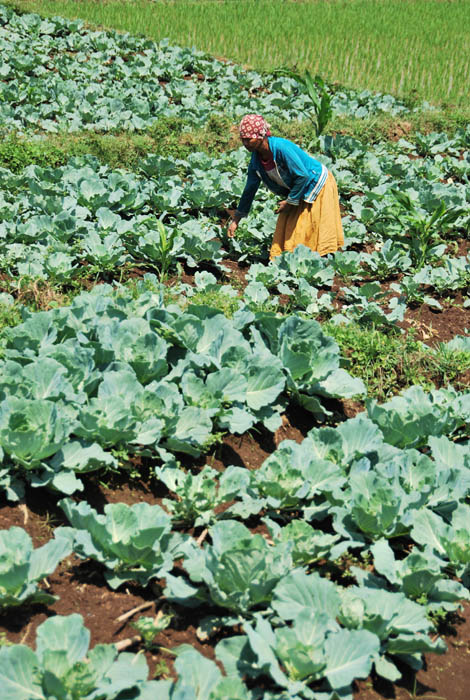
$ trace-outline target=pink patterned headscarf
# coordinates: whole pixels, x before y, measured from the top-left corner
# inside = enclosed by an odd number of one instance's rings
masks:
[[[244,116],[239,125],[239,132],[240,138],[263,138],[271,135],[270,126],[262,116],[257,114],[251,114]]]

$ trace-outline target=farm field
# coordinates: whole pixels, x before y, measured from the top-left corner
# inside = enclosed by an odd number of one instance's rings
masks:
[[[469,645],[470,343],[469,171],[470,127],[453,121],[451,130],[418,130],[434,109],[385,94],[327,85],[324,94],[334,112],[329,129],[319,134],[312,99],[296,75],[268,75],[164,41],[90,28],[83,21],[19,13],[0,5],[0,329],[0,679],[4,699],[289,699],[467,698]],[[346,242],[343,250],[324,259],[302,247],[268,262],[277,198],[260,190],[251,214],[229,240],[225,224],[244,187],[247,153],[237,144],[235,124],[250,111],[263,113],[280,133],[297,139],[333,171],[339,187]],[[361,125],[387,124],[388,138],[360,139]]]
[[[101,2],[82,0],[78,3],[65,0],[15,0],[14,4],[28,11],[39,11],[50,16],[80,17],[97,25],[143,35],[158,41],[167,38],[174,44],[192,47],[245,64],[259,71],[269,71],[283,67],[302,71],[307,68],[314,73],[320,72],[324,78],[351,87],[358,87],[430,102],[469,106],[467,84],[470,68],[469,11],[468,0],[329,0],[180,0],[154,2],[147,0],[108,0]]]

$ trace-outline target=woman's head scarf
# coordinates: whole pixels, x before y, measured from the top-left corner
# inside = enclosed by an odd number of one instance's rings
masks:
[[[262,116],[257,114],[251,114],[244,116],[239,125],[239,132],[240,138],[263,138],[271,135],[270,126]]]

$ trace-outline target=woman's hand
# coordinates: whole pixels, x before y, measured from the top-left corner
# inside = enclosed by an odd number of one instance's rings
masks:
[[[275,211],[276,214],[281,212],[283,211],[290,206],[287,200],[283,200],[278,204],[278,208]]]
[[[228,237],[233,237],[238,227],[238,221],[237,221],[234,219],[232,219],[232,220],[228,227]]]

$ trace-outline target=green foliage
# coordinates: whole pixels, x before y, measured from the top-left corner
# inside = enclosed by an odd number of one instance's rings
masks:
[[[141,617],[130,625],[138,631],[142,638],[146,649],[151,650],[154,645],[153,644],[154,639],[159,633],[167,628],[170,624],[173,616],[170,614],[159,614],[155,617]]]
[[[469,535],[467,525],[470,509],[467,503],[459,503],[457,507],[453,512],[449,523],[437,514],[428,509],[421,510],[415,520],[411,535],[415,542],[432,550],[435,555],[448,561],[452,570],[459,578],[463,576],[463,581],[468,589],[470,578],[470,564]]]
[[[359,116],[349,113],[333,113],[324,133],[331,136],[339,135],[349,137],[369,147],[375,144],[387,142],[393,143],[401,138],[405,138],[409,141],[414,142],[416,133],[427,134],[438,131],[453,134],[459,129],[465,129],[470,121],[470,107],[451,108],[446,106],[430,111],[405,112],[402,116],[386,113],[377,113]],[[276,117],[271,120],[273,133],[292,140],[305,148],[315,139],[315,124],[310,120],[292,119],[288,121]],[[329,87],[334,90],[334,84]]]
[[[467,416],[465,402],[457,400],[457,393],[452,387],[426,392],[419,386],[411,386],[399,395],[392,397],[387,403],[379,405],[375,399],[369,399],[365,402],[369,417],[380,427],[386,441],[393,445],[401,447],[424,447],[429,436],[450,435],[457,434],[460,430],[467,431]]]
[[[295,617],[290,627],[275,628],[258,614],[255,625],[245,624],[247,637],[232,637],[220,643],[217,654],[225,665],[233,663],[229,654],[237,649],[241,664],[249,664],[251,676],[269,675],[276,684],[290,690],[289,695],[298,698],[312,698],[316,696],[307,687],[313,683],[322,690],[341,690],[342,694],[349,691],[354,678],[367,676],[371,669],[373,661],[379,655],[379,638],[367,630],[343,630],[327,613],[305,608],[302,616]],[[324,679],[324,684],[319,685],[320,679]],[[333,697],[329,691],[325,697]]]
[[[236,614],[246,614],[253,608],[261,606],[265,607],[271,598],[273,589],[280,579],[288,573],[292,566],[289,543],[280,542],[273,546],[268,545],[265,538],[258,534],[253,536],[248,528],[235,520],[227,520],[215,524],[210,531],[213,544],[205,546],[202,553],[196,549],[191,550],[185,558],[184,564],[190,575],[191,581],[204,584],[200,589],[184,584],[187,588],[182,596],[181,581],[170,574],[166,578],[167,585],[165,592],[166,598],[192,606],[197,602],[209,601],[214,605]]]
[[[189,525],[196,527],[207,524],[216,519],[214,509],[218,506],[235,498],[240,484],[227,479],[230,473],[226,470],[219,480],[217,472],[206,465],[199,473],[195,475],[173,467],[156,468],[156,475],[175,496],[171,499],[163,499],[163,504],[172,517],[174,523]]]
[[[423,552],[413,551],[402,560],[396,559],[393,551],[386,540],[379,540],[370,548],[373,555],[375,571],[385,577],[393,585],[394,589],[402,592],[408,597],[426,607],[428,615],[433,620],[454,609],[459,602],[470,597],[468,590],[460,582],[448,580],[441,571],[444,563],[429,550]]]
[[[6,168],[16,173],[21,172],[27,165],[34,164],[43,167],[57,167],[65,164],[69,156],[66,151],[56,145],[47,139],[29,140],[15,134],[11,135],[3,134],[0,143],[0,167]]]
[[[293,543],[292,552],[293,564],[296,566],[306,566],[324,558],[330,558],[330,554],[333,544],[339,539],[339,535],[326,534],[320,530],[316,530],[304,520],[293,520],[282,529],[273,521],[264,521],[266,522],[274,541],[289,542]]]
[[[465,212],[457,207],[449,207],[443,199],[437,203],[432,213],[426,216],[412,200],[408,194],[397,190],[392,190],[393,195],[404,208],[394,214],[397,220],[403,227],[404,237],[409,246],[409,252],[417,272],[428,262],[444,254],[446,246],[443,242],[443,234],[447,233],[454,223]],[[403,236],[397,236],[397,240],[402,240]]]
[[[191,304],[203,305],[218,309],[220,311],[228,318],[232,318],[234,314],[240,306],[240,299],[236,296],[234,296],[224,293],[224,289],[223,285],[217,285],[217,289],[203,290],[195,293],[189,298]],[[182,300],[180,296],[178,300]]]
[[[19,324],[22,321],[19,306],[14,301],[13,297],[6,293],[0,293],[0,330],[1,332],[4,328],[13,327]],[[0,345],[0,357],[1,355],[1,343]]]
[[[202,151],[217,157],[221,151],[227,150],[235,144],[238,148],[239,143],[232,138],[230,132],[232,121],[227,115],[212,113],[208,117],[203,127],[195,127],[191,120],[180,117],[162,117],[146,130],[146,134],[152,139],[152,147],[147,149],[153,153],[176,158],[185,159],[192,153],[196,151]]]
[[[457,387],[462,383],[462,388],[466,385],[464,374],[470,370],[470,349],[466,350],[462,350],[454,349],[446,344],[439,343],[435,352],[435,356],[436,369],[440,374],[444,385],[451,383]]]
[[[303,76],[297,75],[296,78],[304,87],[311,102],[315,118],[311,115],[309,115],[315,126],[315,134],[317,138],[324,132],[328,123],[333,116],[333,112],[331,96],[323,79],[318,74],[313,79],[308,69]],[[310,145],[310,148],[314,147],[315,143]]]
[[[49,604],[53,603],[58,599],[38,587],[38,582],[54,571],[60,561],[71,553],[70,543],[60,538],[51,540],[44,546],[34,549],[31,539],[24,529],[17,527],[12,527],[8,530],[0,530],[0,609],[6,609],[10,607],[36,603]]]
[[[160,220],[157,222],[158,232],[158,241],[154,256],[154,258],[159,264],[160,270],[159,268],[160,281],[166,279],[168,272],[173,261],[173,250],[175,243],[175,238],[177,234],[177,230],[176,228],[167,233],[165,227]]]
[[[72,422],[69,416],[61,415],[56,404],[50,401],[39,399],[29,399],[13,396],[1,402],[0,415],[0,442],[6,453],[10,455],[12,459],[28,469],[38,465],[41,461],[57,452],[66,443],[72,428]]]
[[[338,80],[341,84],[404,95],[412,106],[417,98],[449,104],[469,104],[465,82],[467,73],[465,33],[467,7],[465,2],[453,3],[451,13],[446,3],[433,2],[431,11],[428,0],[414,0],[405,4],[400,0],[360,0],[350,3],[336,2],[287,2],[283,0],[247,0],[216,2],[196,2],[189,0],[174,2],[129,2],[81,0],[79,7],[69,0],[14,0],[13,4],[27,11],[39,11],[49,16],[60,15],[75,18],[78,14],[88,22],[161,40],[167,38],[180,45],[197,47],[214,55],[224,56],[261,70],[272,71],[285,63],[285,56],[292,56],[292,46],[296,46],[296,70],[321,71],[329,81]],[[453,49],[453,62],[450,70],[444,55],[437,50],[432,38],[440,33],[447,37]],[[260,41],[259,27],[266,24],[271,27],[270,37]],[[397,71],[404,51],[408,57],[407,65]],[[416,35],[415,28],[425,22],[428,30]]]
[[[102,163],[114,168],[138,169],[139,161],[150,153],[182,159],[186,159],[192,152],[201,151],[217,157],[223,151],[239,146],[238,140],[234,140],[230,132],[232,121],[226,116],[212,113],[203,127],[195,127],[191,121],[180,117],[162,117],[146,130],[141,133],[126,132],[114,133],[83,132],[76,134],[51,134],[34,137],[17,134],[3,133],[0,145],[0,166],[17,173],[32,164],[45,168],[54,168],[65,165],[72,156],[94,155]]]
[[[165,678],[170,675],[170,669],[166,661],[162,659],[157,662],[155,666],[153,677],[156,678],[161,678],[159,677]]]
[[[12,646],[13,643],[9,641],[7,636],[5,632],[1,632],[0,635],[0,648],[11,646]]]
[[[106,504],[103,514],[69,499],[59,502],[73,526],[57,529],[58,539],[35,551],[23,531],[13,528],[0,538],[0,606],[52,600],[37,584],[72,547],[80,558],[98,561],[112,589],[130,580],[142,586],[164,576],[166,597],[187,606],[217,606],[224,616],[202,619],[198,636],[239,624],[240,636],[223,638],[216,651],[225,672],[184,645],[174,652],[177,681],[148,682],[142,655],[117,657],[113,647],[88,648],[89,637],[79,617],[53,618],[40,628],[35,652],[18,644],[0,651],[0,681],[7,700],[16,700],[19,684],[28,698],[199,697],[209,700],[255,700],[260,682],[267,698],[349,697],[353,679],[375,672],[393,682],[400,676],[393,657],[417,669],[423,652],[442,653],[443,643],[430,639],[431,617],[456,608],[470,581],[469,492],[468,424],[469,392],[422,389],[462,378],[470,365],[467,336],[432,350],[397,330],[408,300],[441,307],[428,293],[468,288],[470,262],[463,256],[436,261],[444,251],[444,236],[455,238],[470,225],[467,202],[469,132],[464,109],[418,112],[418,93],[409,93],[404,105],[390,96],[348,90],[352,72],[339,84],[325,84],[314,61],[262,74],[186,49],[118,33],[90,32],[80,23],[0,11],[2,47],[0,109],[13,133],[0,145],[0,267],[7,294],[0,295],[0,325],[6,326],[0,362],[0,489],[12,500],[23,495],[20,479],[70,495],[84,487],[78,476],[97,469],[120,469],[126,459],[159,479],[171,492],[162,509],[146,504]],[[220,225],[223,208],[235,203],[244,186],[246,153],[240,148],[233,124],[248,109],[265,113],[277,133],[320,152],[338,180],[345,216],[346,250],[324,259],[302,246],[267,265],[252,263],[265,258],[275,223],[274,197],[260,190],[252,214],[230,241]],[[288,403],[295,402],[328,427],[314,427],[300,443],[284,439],[258,470],[232,466],[220,473],[194,459],[220,442],[226,432],[244,434],[261,426],[280,437]],[[338,3],[189,2],[170,3],[94,3],[94,12],[119,11],[119,22],[137,21],[150,9],[153,17],[181,9],[178,33],[193,11],[237,13],[223,51],[234,38],[245,51],[249,32],[240,37],[240,28],[251,12],[269,22],[270,12],[334,12]],[[219,284],[221,259],[226,255],[250,262],[246,288]],[[137,267],[159,271],[127,286],[100,285],[61,308],[91,276],[121,281]],[[367,411],[339,423],[328,398],[363,397],[368,383]],[[156,650],[155,636],[172,623],[170,614],[136,621],[145,649]],[[194,284],[162,284],[174,264],[181,273],[183,263],[195,269]],[[380,284],[363,278],[388,279],[407,271],[391,302]],[[181,527],[207,527],[198,541],[174,531]],[[361,83],[381,60],[362,61]],[[442,131],[447,114],[451,128],[463,127],[451,137]],[[361,0],[341,8],[344,15],[367,3]],[[24,136],[40,128],[51,131],[48,137]],[[314,318],[328,317],[341,311],[323,328]],[[342,570],[355,557],[363,566]],[[411,550],[405,558],[399,547],[404,540]],[[174,455],[186,454],[184,470]],[[164,661],[155,673],[169,675]],[[359,50],[346,50],[350,64]],[[283,40],[293,30],[283,22]],[[445,578],[451,570],[463,583]],[[21,36],[21,53],[11,49]],[[252,533],[253,515],[261,530]]]
[[[426,304],[433,308],[442,309],[441,304],[436,299],[425,293],[423,286],[416,278],[416,276],[409,276],[405,275],[399,284],[395,283],[391,283],[391,289],[399,293],[401,298],[406,301],[407,306],[418,306],[422,304]]]
[[[155,681],[147,681],[148,667],[144,657],[125,653],[118,656],[114,644],[100,644],[89,650],[90,632],[84,627],[82,615],[74,614],[66,617],[55,616],[42,623],[37,630],[35,651],[21,644],[0,648],[0,676],[3,700],[24,700],[31,698],[46,700],[75,700],[98,697],[103,700],[111,700],[122,694],[137,698],[147,693],[150,698],[157,690]]]
[[[146,585],[150,580],[164,575],[173,568],[174,560],[181,555],[184,538],[176,533],[171,533],[171,519],[159,506],[140,503],[129,506],[122,503],[105,505],[104,515],[100,515],[83,501],[78,506],[70,500],[64,499],[60,504],[73,527],[65,527],[57,529],[57,534],[69,540],[75,552],[82,558],[90,557],[104,564],[107,570],[105,574],[106,579],[111,588],[116,589],[124,582],[134,580]]]
[[[230,319],[211,307],[191,305],[184,311],[175,306],[165,309],[160,294],[148,289],[145,279],[139,297],[121,288],[113,295],[111,287],[98,286],[93,293],[78,296],[69,308],[31,314],[24,323],[5,332],[6,367],[1,388],[4,394],[0,403],[0,438],[4,451],[27,470],[40,469],[40,481],[71,494],[81,485],[74,473],[116,464],[108,450],[114,446],[138,452],[147,446],[165,463],[172,457],[168,450],[196,456],[220,438],[221,430],[242,434],[261,421],[270,432],[280,427],[286,389],[314,413],[323,413],[322,396],[352,396],[365,391],[362,382],[349,376],[341,367],[338,345],[324,335],[318,322],[293,315],[284,320],[270,313],[254,313],[243,307]],[[56,322],[71,322],[68,341],[60,342]],[[163,325],[154,322],[153,313],[166,317]],[[26,365],[18,361],[27,353],[30,360]],[[200,354],[207,358],[202,365],[197,358]]]
[[[349,362],[348,367],[350,373],[363,379],[368,389],[368,395],[383,400],[397,393],[397,390],[413,385],[418,385],[428,388],[442,380],[442,376],[436,364],[432,351],[414,338],[411,332],[401,335],[391,332],[385,333],[373,328],[367,329],[356,324],[338,325],[326,322],[325,329],[338,343],[343,354]]]

